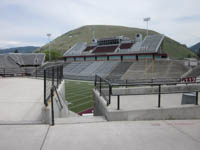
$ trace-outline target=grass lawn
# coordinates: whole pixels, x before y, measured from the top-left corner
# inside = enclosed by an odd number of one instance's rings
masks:
[[[65,86],[66,98],[65,98],[69,103],[69,109],[74,112],[78,113],[93,107],[93,95],[92,90],[94,87],[94,83],[92,82],[81,81],[67,80]]]

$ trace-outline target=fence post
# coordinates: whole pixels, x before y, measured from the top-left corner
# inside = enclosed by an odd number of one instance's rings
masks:
[[[59,66],[56,67],[56,71],[57,83],[57,89],[59,85]]]
[[[52,68],[52,86],[54,86],[54,65]]]
[[[60,68],[59,71],[60,69],[59,74],[60,72],[60,79],[59,77],[60,81],[60,84],[63,78],[63,65],[62,65],[58,68]]]
[[[117,99],[117,110],[120,110],[120,96],[118,94]]]
[[[198,105],[198,91],[196,91],[196,103],[194,104]]]
[[[45,106],[47,106],[46,97],[46,70],[44,70],[44,102]]]
[[[61,70],[61,74],[62,80],[64,78],[63,69],[64,69],[62,64]]]
[[[62,66],[60,66],[59,69],[59,85],[61,83],[62,79]]]
[[[54,126],[54,109],[53,102],[53,98],[54,92],[53,94],[54,90],[52,85],[51,92],[51,110],[52,122],[52,126]]]
[[[97,80],[96,82],[97,78],[97,75],[95,73],[95,84],[94,82],[95,86],[95,90],[96,88],[96,84]]]
[[[36,68],[36,76],[35,76],[37,79],[37,65]]]
[[[3,72],[4,75],[3,75],[5,78],[5,72],[6,72],[4,67]]]
[[[112,93],[111,88],[112,88],[110,84],[109,85],[109,104],[111,104],[111,91]]]
[[[160,102],[161,98],[161,92],[160,94],[161,90],[161,85],[159,83],[159,87],[158,100],[158,107],[160,107],[160,106],[161,100]]]
[[[128,81],[126,79],[126,87],[127,89],[127,85]]]
[[[100,78],[100,97],[101,95],[101,76]]]

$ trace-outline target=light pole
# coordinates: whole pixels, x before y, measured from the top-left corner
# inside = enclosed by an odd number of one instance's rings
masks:
[[[148,23],[151,19],[152,18],[148,17],[143,19],[145,20],[143,21],[147,22],[147,37],[148,35]]]
[[[49,53],[49,62],[51,60],[50,47],[50,38],[51,34],[49,33],[45,34],[47,35],[49,43],[48,51]]]

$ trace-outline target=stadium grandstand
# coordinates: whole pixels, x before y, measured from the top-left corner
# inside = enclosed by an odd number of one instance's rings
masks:
[[[190,69],[187,67],[183,65],[185,64],[178,61],[172,60],[167,60],[162,59],[158,60],[153,60],[155,61],[148,60],[144,60],[128,62],[114,61],[95,61],[75,62],[71,62],[65,63],[65,65],[63,71],[64,77],[67,79],[89,80],[94,80],[96,74],[109,80],[130,80],[145,79],[164,78],[162,79],[169,78],[179,78]]]
[[[10,53],[8,54],[1,54],[0,57],[0,75],[4,76],[7,75],[11,76],[15,76],[19,74],[23,74],[32,75],[37,67],[42,65],[44,63],[45,59],[45,54],[35,53]]]
[[[113,37],[109,38],[94,39],[90,44],[88,44],[84,42],[80,42],[76,43],[73,47],[66,51],[63,56],[65,61],[81,61],[96,60],[94,61],[101,60],[128,60],[126,59],[136,60],[144,58],[149,58],[153,59],[158,58],[166,58],[167,54],[163,53],[163,46],[164,35],[159,34],[153,35],[149,35],[144,38],[142,41],[142,37],[141,33],[136,35],[136,40],[134,41],[129,39],[129,38],[122,36]]]

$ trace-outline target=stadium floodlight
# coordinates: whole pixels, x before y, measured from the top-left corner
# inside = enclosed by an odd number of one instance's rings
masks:
[[[51,34],[49,33],[46,34],[46,35],[48,38],[49,45],[48,49],[49,55],[49,62],[51,60],[50,47],[50,38]]]
[[[147,22],[147,37],[148,35],[148,23],[151,19],[152,18],[148,17],[143,19],[145,20],[143,21]]]

